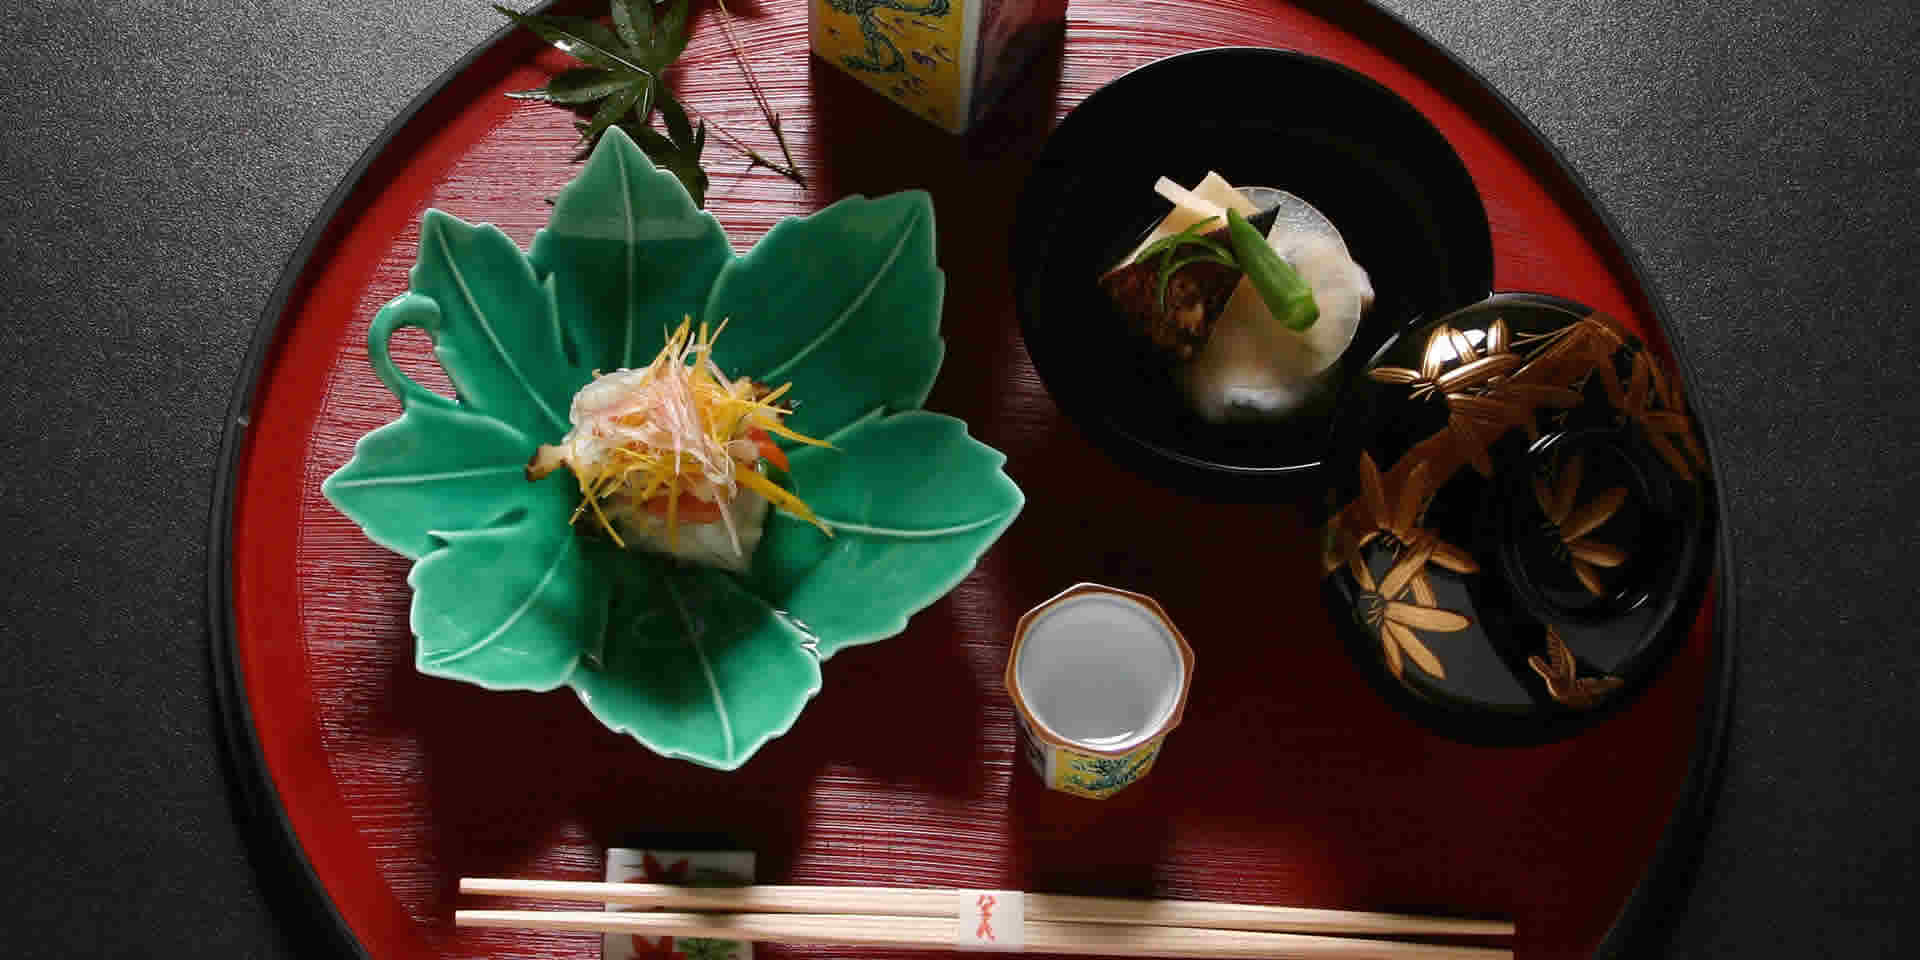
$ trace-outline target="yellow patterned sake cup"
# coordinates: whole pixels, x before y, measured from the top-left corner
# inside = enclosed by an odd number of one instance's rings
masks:
[[[1195,654],[1164,609],[1149,596],[1083,582],[1030,609],[1018,622],[1005,675],[1005,685],[1017,711],[1025,757],[1049,789],[1101,800],[1144,778],[1156,762],[1168,734],[1180,723],[1192,681]]]

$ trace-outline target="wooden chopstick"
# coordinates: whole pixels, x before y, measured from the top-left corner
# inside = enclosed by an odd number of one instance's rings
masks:
[[[950,918],[956,916],[956,899],[952,890],[899,888],[764,885],[736,887],[695,887],[642,883],[607,883],[484,878],[464,878],[459,889],[466,894],[609,903],[689,912],[786,913]],[[1403,936],[1511,936],[1514,924],[1504,921],[1197,901],[1121,899],[1026,893],[1024,914],[1029,921],[1045,921],[1204,928],[1245,931]]]
[[[954,947],[954,919],[938,917],[810,914],[483,910],[461,910],[454,913],[456,926],[634,934],[814,945],[841,945],[895,948]],[[1300,934],[1124,924],[1029,921],[1024,924],[1024,952],[1182,958],[1372,958],[1376,960],[1493,960],[1514,955],[1506,949],[1328,937]]]

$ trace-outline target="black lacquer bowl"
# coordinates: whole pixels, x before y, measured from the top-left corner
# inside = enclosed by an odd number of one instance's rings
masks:
[[[1385,339],[1418,316],[1437,316],[1485,298],[1491,288],[1492,258],[1487,219],[1472,178],[1446,140],[1420,113],[1382,85],[1344,66],[1303,54],[1262,48],[1216,48],[1180,54],[1147,64],[1107,84],[1074,109],[1049,138],[1019,202],[1012,255],[1023,335],[1036,368],[1061,410],[1123,462],[1175,482],[1266,493],[1259,480],[1312,469],[1325,457],[1338,390]],[[1190,411],[1165,361],[1142,355],[1123,320],[1095,283],[1169,209],[1152,188],[1162,175],[1191,186],[1211,169],[1236,185],[1273,187],[1298,195],[1330,218],[1372,281],[1377,298],[1324,390],[1309,405],[1279,421],[1253,424],[1211,424]],[[1272,90],[1312,90],[1275,109]]]
[[[1427,727],[1454,739],[1483,744],[1538,744],[1572,735],[1628,702],[1649,683],[1692,625],[1713,564],[1711,477],[1704,448],[1673,370],[1611,318],[1569,301],[1537,294],[1502,294],[1401,333],[1388,341],[1350,385],[1336,414],[1334,451],[1327,465],[1326,592],[1352,655],[1383,695]]]

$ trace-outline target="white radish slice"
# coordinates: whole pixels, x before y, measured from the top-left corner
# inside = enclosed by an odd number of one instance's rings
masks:
[[[1330,365],[1349,346],[1361,319],[1374,300],[1374,292],[1365,270],[1353,260],[1339,229],[1311,204],[1286,191],[1262,187],[1249,187],[1241,192],[1261,210],[1277,208],[1276,221],[1267,234],[1269,244],[1300,274],[1313,292],[1321,318],[1304,332],[1280,331],[1302,337],[1318,355],[1313,369],[1317,371]]]

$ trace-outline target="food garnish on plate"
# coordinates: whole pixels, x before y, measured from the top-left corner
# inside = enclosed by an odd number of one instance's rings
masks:
[[[1131,326],[1174,364],[1192,407],[1208,420],[1258,420],[1284,415],[1304,401],[1317,379],[1344,352],[1374,296],[1367,272],[1353,259],[1337,229],[1324,215],[1296,195],[1266,187],[1238,188],[1211,171],[1191,191],[1161,177],[1154,189],[1174,206],[1137,247],[1099,279],[1100,287]]]
[[[748,377],[729,378],[712,359],[713,343],[724,329],[693,328],[688,318],[672,333],[649,366],[598,374],[573,397],[570,412],[571,429],[558,444],[541,444],[527,466],[528,481],[539,481],[564,464],[575,476],[583,497],[573,516],[576,526],[591,515],[592,527],[624,548],[644,550],[739,572],[746,570],[761,537],[770,502],[833,535],[800,498],[767,476],[766,467],[788,470],[787,454],[772,440],[773,434],[813,446],[831,446],[784,426],[788,409],[777,404],[793,385],[771,388]]]

